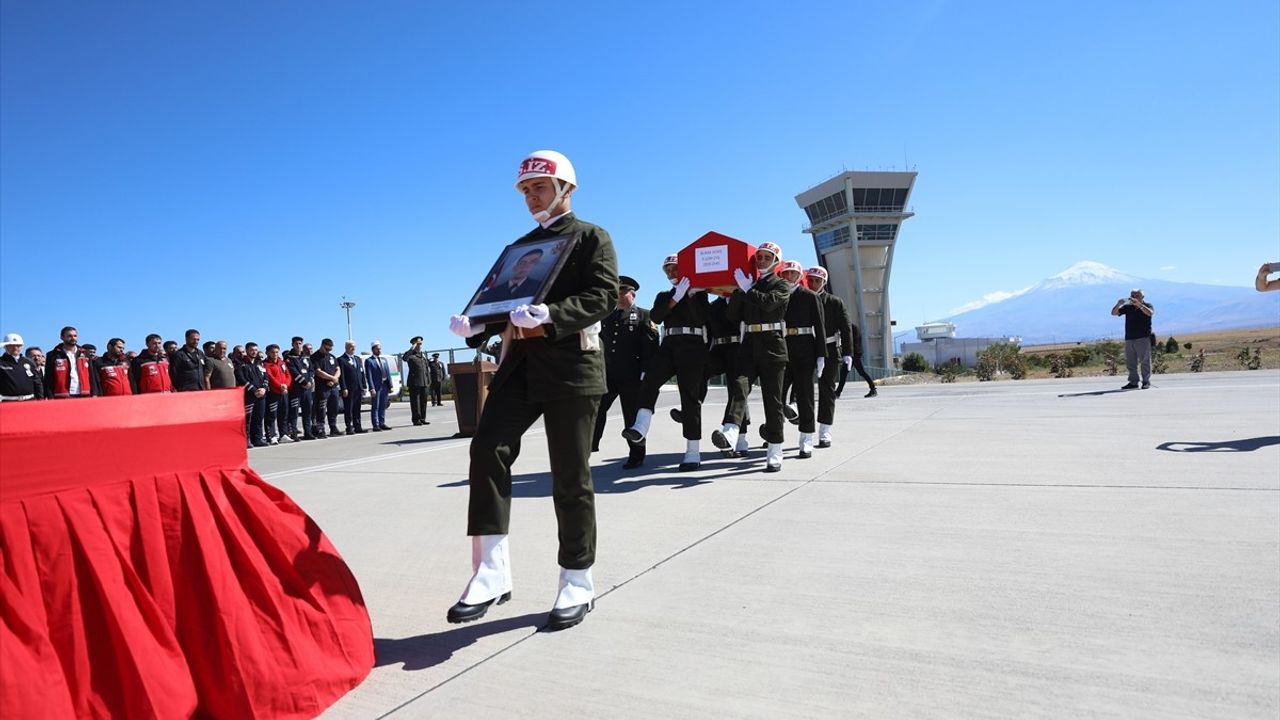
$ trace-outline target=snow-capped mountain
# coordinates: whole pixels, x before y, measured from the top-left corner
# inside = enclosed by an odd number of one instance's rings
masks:
[[[1109,315],[1113,305],[1136,287],[1142,288],[1147,301],[1156,308],[1152,329],[1161,337],[1194,332],[1280,326],[1280,292],[1259,293],[1250,287],[1232,287],[1139,278],[1094,261],[1084,261],[1029,287],[1012,293],[992,293],[993,302],[974,304],[943,320],[954,322],[959,337],[1020,336],[1025,345],[1105,338],[1123,338],[1124,319]],[[895,335],[895,340],[915,341],[913,330]]]

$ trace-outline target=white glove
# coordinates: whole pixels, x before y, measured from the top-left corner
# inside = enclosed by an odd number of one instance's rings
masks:
[[[842,359],[845,366],[847,370],[851,370],[853,363],[853,357],[849,355],[845,355]]]
[[[689,290],[691,283],[687,277],[683,277],[674,285],[674,292],[672,300],[677,303],[683,299]]]
[[[510,313],[510,320],[512,324],[525,329],[531,329],[543,324],[550,322],[549,310],[545,304],[538,305],[520,305]]]
[[[750,290],[753,284],[754,284],[751,278],[743,272],[740,268],[736,268],[734,272],[734,277],[737,284],[744,292]]]
[[[452,315],[450,319],[450,331],[456,335],[465,339],[479,334],[483,333],[485,328],[484,324],[473,326],[467,316],[463,315]]]
[[[817,360],[816,372],[819,377],[823,374],[825,367],[825,357],[818,357]]]

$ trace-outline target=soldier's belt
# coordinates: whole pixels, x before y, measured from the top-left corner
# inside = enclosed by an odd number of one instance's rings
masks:
[[[816,335],[814,327],[799,327],[797,328],[786,328],[786,336]]]
[[[0,396],[0,402],[9,401],[26,401],[34,399],[35,395],[31,394],[16,396]]]
[[[546,333],[543,325],[539,325],[532,328],[523,328],[513,324],[508,326],[513,330],[512,337],[515,339],[529,339],[539,337],[544,337]]]
[[[713,339],[712,344],[715,345],[721,345],[735,343],[739,343],[739,338],[735,337],[722,337]]]
[[[839,341],[839,336],[837,333],[826,338],[826,342],[829,344],[838,343]]]
[[[703,328],[699,327],[671,327],[667,328],[664,328],[664,336],[693,335],[705,337],[705,332]]]
[[[760,332],[779,331],[786,330],[785,322],[777,322],[775,323],[751,324],[746,324],[744,328],[746,332]]]

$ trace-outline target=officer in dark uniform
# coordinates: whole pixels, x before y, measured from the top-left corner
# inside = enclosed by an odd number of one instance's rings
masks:
[[[291,350],[285,354],[286,365],[291,375],[291,384],[289,390],[289,403],[287,424],[289,428],[291,438],[296,441],[298,437],[297,420],[301,418],[304,441],[314,439],[313,426],[314,373],[309,355],[304,352],[304,338],[295,335],[291,341]]]
[[[619,276],[619,289],[617,306],[602,323],[600,336],[606,363],[607,391],[601,398],[592,443],[592,452],[597,451],[606,425],[608,412],[615,400],[621,399],[625,426],[629,427],[634,423],[640,406],[642,381],[658,346],[657,332],[647,309],[634,305],[639,283],[629,276]],[[622,466],[629,469],[641,466],[647,451],[644,442],[630,445],[628,461]]]
[[[432,406],[443,406],[442,397],[442,385],[447,375],[445,365],[440,359],[439,353],[433,353],[427,364],[427,368],[430,387],[430,397]]]
[[[401,354],[401,362],[405,370],[404,379],[409,394],[412,425],[417,426],[431,424],[424,418],[428,402],[430,377],[427,357],[422,353],[421,348],[423,340],[422,336],[415,336],[410,340],[411,348]]]
[[[661,386],[674,375],[677,379],[680,397],[683,434],[686,441],[686,452],[679,467],[680,471],[691,471],[700,467],[701,406],[705,391],[708,350],[707,325],[709,313],[709,302],[705,291],[691,291],[691,280],[680,276],[677,255],[670,255],[663,261],[663,270],[673,285],[672,289],[658,292],[650,315],[654,322],[663,322],[663,340],[645,377],[640,408],[634,421],[622,434],[633,446],[645,443]]]
[[[34,363],[21,352],[24,343],[22,337],[15,333],[8,333],[3,340],[4,353],[0,357],[0,401],[24,401],[40,399],[39,373]]]
[[[314,406],[314,435],[319,438],[329,437],[325,433],[326,417],[330,436],[337,436],[340,432],[337,426],[337,419],[341,398],[340,393],[341,369],[336,358],[332,353],[333,341],[325,337],[321,342],[320,348],[311,357],[316,386]]]
[[[811,458],[816,429],[815,412],[814,375],[821,376],[825,371],[826,355],[824,313],[818,296],[802,285],[803,268],[799,262],[787,261],[782,264],[781,276],[790,287],[791,293],[785,317],[788,360],[786,381],[793,386],[797,400],[799,425],[799,447],[798,458]]]
[[[843,367],[846,372],[852,363],[851,349],[852,341],[847,307],[842,299],[827,290],[828,273],[824,267],[816,266],[805,270],[810,289],[817,294],[823,308],[824,325],[828,334],[825,340],[826,356],[825,370],[819,376],[818,407],[817,415],[818,433],[816,448],[830,448],[832,443],[831,430],[834,420],[835,392],[839,371]]]
[[[503,357],[492,383],[470,447],[468,534],[472,536],[473,577],[446,617],[451,623],[480,619],[491,605],[509,600],[512,587],[507,535],[511,500],[511,469],[520,452],[522,436],[540,416],[544,418],[559,536],[560,589],[545,628],[557,631],[580,623],[595,603],[591,568],[595,559],[596,532],[594,498],[589,462],[591,442],[600,398],[607,391],[605,363],[598,335],[600,324],[617,301],[618,281],[615,251],[607,231],[574,217],[568,204],[576,185],[576,175],[567,158],[555,151],[537,151],[522,162],[516,184],[539,227],[515,243],[545,243],[551,250],[568,253],[542,304],[518,306],[505,320],[474,328],[466,316],[452,316],[450,330],[480,348],[493,333],[503,334]]]
[[[788,359],[784,319],[790,294],[789,286],[773,272],[781,257],[781,250],[776,244],[765,242],[757,249],[754,259],[759,279],[753,280],[739,269],[733,274],[739,287],[730,297],[727,314],[729,321],[741,323],[740,361],[733,381],[739,385],[738,391],[745,397],[752,377],[757,379],[764,405],[765,421],[761,432],[767,443],[766,472],[775,472],[781,469],[784,418],[783,413],[783,380]],[[745,402],[744,412],[727,417],[724,426],[712,434],[712,442],[722,450],[734,449],[745,414]]]

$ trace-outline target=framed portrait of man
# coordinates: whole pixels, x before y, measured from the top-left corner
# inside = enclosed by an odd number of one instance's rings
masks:
[[[559,236],[543,240],[513,243],[505,248],[463,311],[473,324],[505,319],[510,312],[520,305],[540,304],[545,298],[555,279],[565,263],[576,240],[570,236]]]

